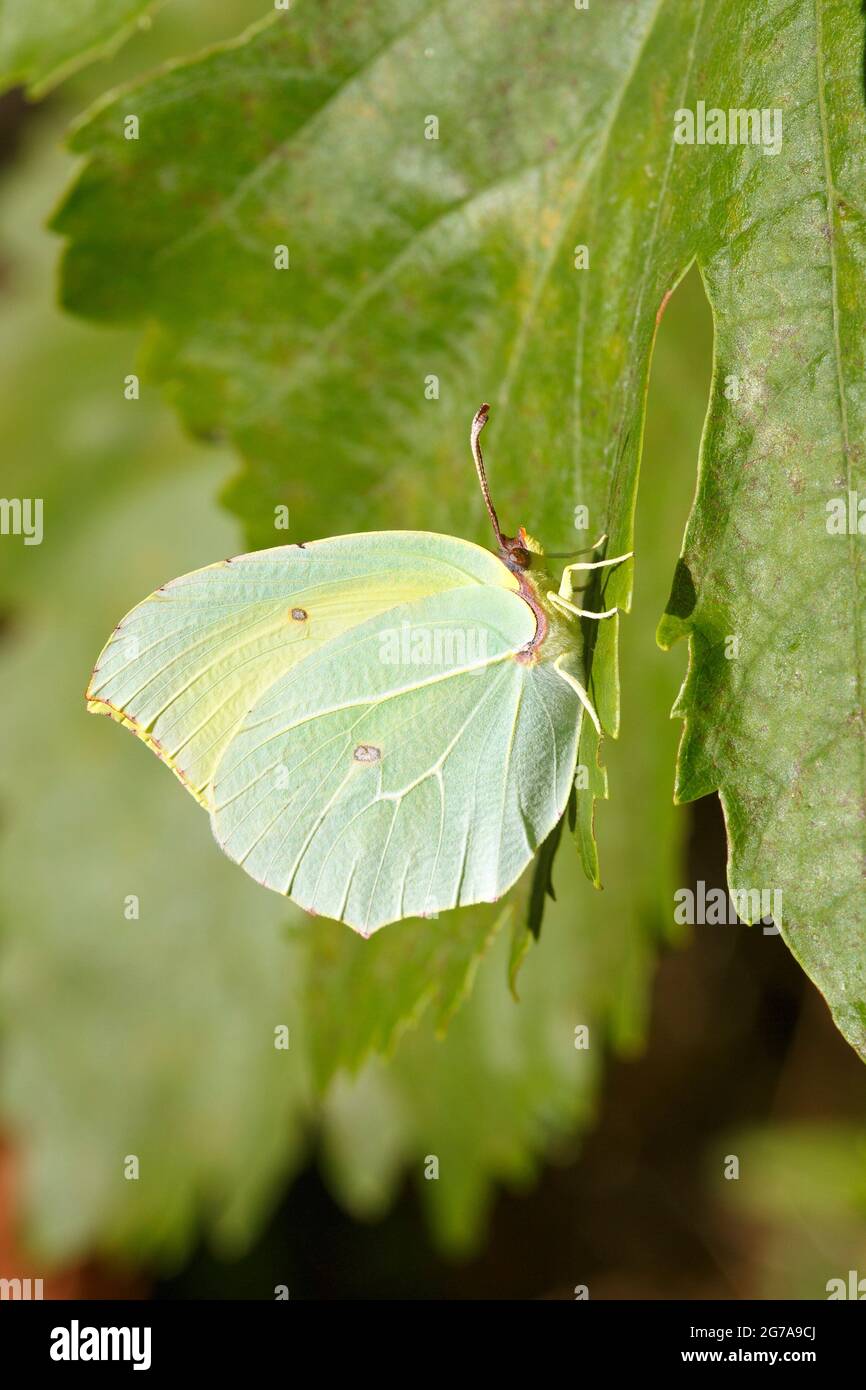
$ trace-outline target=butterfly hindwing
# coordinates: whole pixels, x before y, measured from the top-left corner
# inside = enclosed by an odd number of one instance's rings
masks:
[[[510,591],[475,588],[404,604],[342,636],[279,681],[238,729],[215,777],[213,826],[222,847],[262,883],[290,896],[309,910],[340,918],[366,933],[402,916],[434,913],[464,903],[498,898],[515,879],[564,807],[574,770],[577,711],[569,687],[547,669],[515,659],[534,634],[534,617],[524,601]],[[410,659],[429,650],[421,640],[432,631],[462,637],[471,657],[462,661],[452,642],[445,665]],[[407,662],[391,663],[389,642],[398,633]]]
[[[208,811],[218,843],[253,877],[313,912],[337,918],[366,934],[393,920],[500,897],[514,882],[564,810],[573,780],[581,709],[573,690],[544,660],[525,658],[537,621],[512,572],[495,555],[467,542],[427,533],[381,532],[257,552],[183,576],[138,605],[119,625],[97,663],[88,693],[89,707],[125,722],[169,764]]]

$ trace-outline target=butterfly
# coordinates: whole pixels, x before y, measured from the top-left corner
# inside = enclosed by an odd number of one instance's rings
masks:
[[[459,538],[420,531],[369,532],[265,549],[207,566],[164,584],[121,619],[96,662],[86,694],[87,708],[127,726],[168,765],[209,816],[218,845],[255,880],[314,913],[340,920],[365,936],[394,921],[499,898],[512,886],[564,814],[573,787],[582,718],[600,724],[585,686],[580,619],[608,619],[618,610],[588,611],[574,603],[573,574],[621,564],[632,554],[568,564],[553,590],[542,549],[521,526],[515,538],[502,533],[488,485],[479,437],[490,412],[485,403],[472,419],[470,444],[498,553]]]

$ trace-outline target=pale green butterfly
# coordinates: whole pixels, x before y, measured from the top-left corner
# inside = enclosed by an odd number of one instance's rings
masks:
[[[117,626],[97,661],[86,696],[90,711],[109,715],[131,729],[168,764],[208,814],[220,847],[258,881],[313,912],[341,920],[365,935],[399,919],[497,899],[516,881],[565,812],[573,785],[583,712],[599,725],[584,684],[579,618],[603,619],[618,611],[589,612],[574,605],[571,572],[616,565],[631,555],[567,565],[557,592],[549,590],[541,548],[521,529],[515,539],[503,535],[489,491],[478,437],[489,415],[484,404],[472,420],[471,448],[500,553],[449,536],[413,531],[371,532],[258,551],[200,569],[169,582],[133,609]]]

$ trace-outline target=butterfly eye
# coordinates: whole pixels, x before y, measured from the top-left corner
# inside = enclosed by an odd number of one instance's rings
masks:
[[[532,552],[520,543],[520,536],[512,538],[503,536],[503,543],[500,549],[500,555],[509,567],[523,570],[529,569],[532,563]]]

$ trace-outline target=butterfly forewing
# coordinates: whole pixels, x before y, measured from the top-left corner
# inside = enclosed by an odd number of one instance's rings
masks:
[[[167,584],[133,609],[120,623],[98,659],[87,692],[88,708],[124,721],[173,767],[189,790],[206,806],[212,777],[237,724],[279,677],[344,631],[404,600],[474,584],[495,584],[505,569],[491,553],[460,540],[423,533],[388,532],[351,536],[251,553],[195,571]]]

